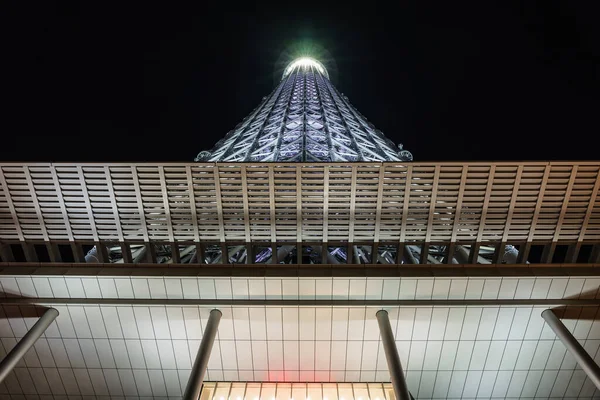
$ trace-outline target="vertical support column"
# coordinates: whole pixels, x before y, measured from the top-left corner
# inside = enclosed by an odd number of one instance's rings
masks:
[[[397,400],[411,400],[411,396],[408,390],[398,353],[390,323],[387,311],[383,310],[379,310],[376,315],[383,344],[389,371],[392,383]]]
[[[587,353],[583,347],[565,326],[551,309],[546,309],[541,314],[542,317],[561,341],[568,351],[572,354],[576,361],[596,387],[600,390],[600,367],[595,362],[593,358]]]
[[[2,382],[31,347],[35,344],[38,339],[55,319],[60,313],[54,308],[48,308],[40,318],[7,355],[0,363],[0,382]]]
[[[203,384],[203,380],[215,338],[217,333],[218,327],[222,314],[218,309],[213,309],[210,313],[199,348],[185,391],[183,398],[183,400],[199,400]]]

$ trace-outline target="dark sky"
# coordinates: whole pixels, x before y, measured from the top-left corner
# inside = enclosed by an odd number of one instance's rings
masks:
[[[5,98],[0,161],[191,161],[200,150],[209,149],[251,111],[273,89],[278,59],[301,42],[327,49],[335,63],[332,69],[334,83],[369,120],[395,142],[402,142],[417,160],[598,160],[600,65],[600,27],[597,8],[582,2],[498,2],[497,6],[483,0],[459,7],[453,2],[403,2],[391,9],[372,1],[329,8],[322,3],[281,2],[259,8],[247,4],[244,10],[234,2],[196,2],[198,9],[180,8],[168,2],[110,7],[104,2],[81,2],[87,5],[61,7],[45,2],[24,4],[7,23],[8,33],[3,37],[3,93]]]

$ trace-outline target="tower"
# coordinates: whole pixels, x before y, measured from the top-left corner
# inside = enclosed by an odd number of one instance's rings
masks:
[[[235,129],[231,131],[209,151],[200,151],[195,161],[226,162],[236,161],[257,162],[315,162],[358,161],[412,161],[412,153],[403,149],[401,144],[397,147],[352,106],[347,97],[338,91],[329,80],[329,75],[323,63],[311,58],[299,58],[289,64],[285,69],[279,84]]]

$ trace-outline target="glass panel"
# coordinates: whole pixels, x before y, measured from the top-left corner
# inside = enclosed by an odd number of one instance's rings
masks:
[[[307,400],[322,400],[322,385],[320,384],[313,384],[309,383],[308,386],[307,391],[308,397],[307,395]]]
[[[201,395],[200,400],[395,400],[391,383],[274,383],[216,382],[205,382]]]
[[[306,400],[307,394],[307,389],[306,384],[300,383],[294,383],[292,386],[292,392],[291,396],[292,400]]]
[[[225,382],[218,382],[214,393],[213,400],[227,400],[229,396],[230,389],[231,383]]]
[[[338,400],[337,385],[335,384],[323,384],[323,400]]]
[[[276,400],[290,400],[291,398],[291,384],[289,383],[278,383],[277,385],[276,396]]]
[[[277,385],[274,383],[263,383],[261,391],[260,400],[275,400],[276,388]]]
[[[339,383],[338,386],[338,390],[339,400],[353,400],[353,395],[352,384],[350,383]]]
[[[232,383],[230,394],[228,400],[244,400],[245,394],[246,384],[244,383]]]
[[[248,383],[247,386],[246,391],[245,400],[260,400],[261,394],[261,384],[259,383]]]

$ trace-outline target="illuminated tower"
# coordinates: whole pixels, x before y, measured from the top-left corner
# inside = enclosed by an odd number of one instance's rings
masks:
[[[339,92],[330,81],[328,73],[322,63],[310,58],[300,58],[288,65],[279,84],[270,95],[266,96],[256,109],[222,139],[209,151],[201,151],[194,161],[215,162],[236,162],[240,161],[255,162],[316,162],[339,161],[412,161],[412,153],[403,149],[401,143],[397,146],[377,129],[349,103],[348,98]]]

